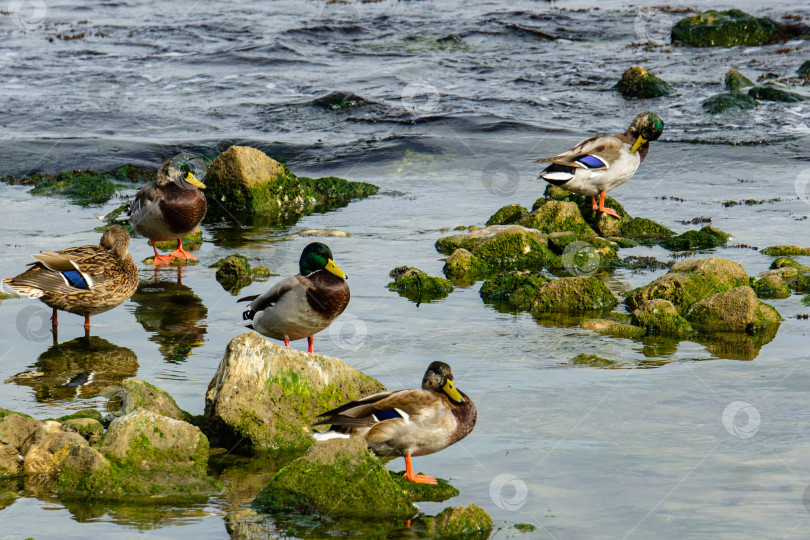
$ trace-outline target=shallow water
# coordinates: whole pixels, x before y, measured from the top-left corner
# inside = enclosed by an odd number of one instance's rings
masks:
[[[532,159],[562,151],[593,131],[618,130],[639,110],[656,109],[668,125],[634,179],[613,193],[631,214],[655,219],[679,232],[696,227],[678,222],[702,216],[734,236],[728,245],[806,244],[810,200],[802,190],[810,176],[806,104],[764,104],[751,114],[711,118],[700,113],[700,101],[722,90],[722,75],[733,66],[752,78],[768,70],[789,75],[807,57],[808,45],[710,51],[634,46],[636,10],[606,1],[600,10],[566,11],[587,3],[398,3],[334,5],[288,3],[160,4],[159,8],[113,3],[49,5],[42,26],[24,31],[1,15],[0,175],[138,163],[154,167],[181,147],[212,156],[232,143],[251,143],[285,160],[295,174],[338,176],[378,184],[380,194],[335,211],[310,215],[289,227],[214,221],[205,224],[199,265],[178,270],[141,267],[142,288],[132,300],[94,320],[94,344],[105,363],[71,343],[83,333],[79,316],[61,315],[57,347],[41,328],[39,303],[25,299],[2,301],[0,312],[5,348],[0,355],[1,406],[47,419],[90,406],[106,407],[101,388],[133,375],[164,387],[189,413],[202,413],[204,393],[229,340],[242,331],[241,305],[218,285],[208,264],[235,250],[283,275],[296,272],[299,253],[311,239],[295,236],[300,229],[342,229],[352,236],[326,239],[350,279],[352,302],[339,323],[316,337],[316,351],[341,358],[392,388],[416,386],[429,362],[437,358],[452,364],[459,386],[477,402],[480,422],[471,436],[441,453],[416,459],[417,468],[449,479],[462,493],[447,503],[420,504],[429,515],[449,505],[477,504],[492,514],[499,528],[493,537],[602,538],[807,537],[810,473],[804,389],[810,382],[807,347],[810,322],[794,317],[810,311],[797,296],[771,302],[785,318],[775,338],[745,362],[696,342],[641,342],[597,336],[572,326],[498,311],[479,300],[478,286],[459,288],[443,301],[417,305],[386,290],[389,270],[404,263],[440,275],[443,262],[432,244],[456,225],[481,225],[497,208],[517,201],[527,207],[543,192]],[[249,502],[232,495],[187,508],[149,508],[59,502],[27,486],[25,494],[0,512],[1,538],[112,536],[223,538]],[[86,208],[27,194],[28,188],[0,184],[0,276],[17,274],[37,251],[98,242],[97,218],[122,201]],[[609,89],[626,66],[640,61],[680,90],[674,98],[626,103]],[[312,99],[333,90],[349,90],[374,103],[347,111],[327,111],[311,105]],[[730,247],[700,253],[735,259],[753,276],[767,269],[772,259],[750,248]],[[619,272],[603,278],[618,293],[650,281],[663,272]],[[576,367],[568,363],[577,354],[591,352],[622,362],[623,370]],[[723,421],[741,400],[760,413],[748,439],[744,411],[728,430]],[[800,2],[771,11],[752,2],[737,7],[778,18],[783,12],[810,14]],[[634,248],[621,253],[670,259],[661,248]],[[66,29],[105,34],[66,41],[54,36]],[[142,238],[130,250],[139,262],[152,251]],[[509,525],[533,522],[536,533],[521,536]],[[724,207],[723,201],[766,200],[765,204]],[[256,282],[239,294],[259,293],[269,285]],[[563,38],[551,42],[537,31]]]

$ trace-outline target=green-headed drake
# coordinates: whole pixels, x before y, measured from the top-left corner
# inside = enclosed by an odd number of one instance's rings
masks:
[[[243,320],[253,320],[248,326],[264,336],[284,341],[285,345],[289,346],[289,341],[308,338],[308,352],[313,353],[314,335],[328,327],[346,308],[350,299],[350,290],[346,281],[347,275],[335,265],[330,247],[322,243],[316,242],[308,245],[303,251],[299,260],[299,274],[287,277],[278,282],[263,294],[241,298],[237,302],[250,301],[249,309],[243,313]]]
[[[571,192],[590,197],[594,210],[619,218],[618,214],[612,209],[604,206],[604,200],[606,192],[618,187],[632,177],[649,151],[649,142],[658,139],[663,131],[664,123],[655,113],[647,111],[636,116],[628,129],[622,134],[595,136],[582,141],[565,153],[549,158],[542,158],[535,161],[551,163],[538,177]],[[598,205],[595,198],[597,194],[600,198]]]
[[[351,402],[319,415],[321,419],[313,425],[330,425],[329,429],[312,435],[318,440],[326,440],[335,437],[363,437],[372,451],[381,456],[403,456],[406,464],[405,478],[416,483],[437,484],[434,477],[414,474],[411,457],[431,454],[444,449],[467,436],[474,428],[477,418],[477,411],[473,402],[467,395],[455,388],[453,374],[449,365],[438,360],[430,364],[422,380],[422,388],[379,393]]]
[[[31,268],[18,276],[4,279],[3,283],[20,294],[39,299],[53,309],[52,324],[57,326],[57,309],[84,316],[86,330],[90,325],[90,316],[107,311],[121,304],[133,295],[138,285],[138,270],[131,256],[127,251],[131,238],[123,227],[114,224],[104,232],[98,245],[88,245],[52,252],[43,252],[33,255],[36,261],[30,264]]]
[[[187,159],[176,158],[164,162],[158,171],[156,180],[147,184],[138,191],[130,206],[130,218],[133,229],[150,240],[154,251],[154,263],[155,267],[168,265],[176,258],[187,260],[197,260],[195,256],[183,250],[181,238],[190,233],[201,223],[206,214],[207,206],[205,197],[202,191],[206,186],[192,173],[193,167]],[[159,255],[154,242],[176,240],[178,248],[168,255]]]

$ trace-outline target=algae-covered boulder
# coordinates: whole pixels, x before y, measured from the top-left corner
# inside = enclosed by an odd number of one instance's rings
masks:
[[[63,425],[67,428],[77,433],[83,437],[92,445],[97,444],[102,438],[104,434],[104,427],[98,420],[91,418],[74,418],[64,422]]]
[[[426,517],[419,520],[418,527],[423,527],[428,538],[463,540],[486,540],[490,535],[494,526],[493,520],[486,511],[475,505],[464,507],[448,507],[435,517]]]
[[[726,11],[709,10],[683,19],[672,28],[672,41],[698,47],[729,47],[739,45],[754,46],[766,44],[774,37],[779,28],[778,24],[770,19],[754,17],[738,9],[733,9]]]
[[[800,273],[806,273],[810,272],[810,267],[801,264],[795,260],[789,257],[780,257],[771,262],[770,269],[794,268]]]
[[[677,236],[665,240],[661,242],[661,246],[672,251],[683,251],[688,250],[712,248],[725,245],[730,237],[730,235],[709,224],[698,231],[688,231]]]
[[[191,415],[180,408],[172,397],[164,390],[148,382],[138,379],[133,378],[122,381],[120,388],[105,389],[109,399],[120,400],[120,408],[115,412],[119,416],[128,415],[140,409],[151,411],[166,417],[187,422],[191,420]]]
[[[206,177],[206,194],[232,212],[247,212],[265,216],[282,218],[290,216],[300,216],[317,210],[345,205],[353,199],[370,196],[377,192],[377,186],[365,183],[351,182],[335,177],[314,179],[295,176],[284,166],[255,148],[232,146],[213,160]]]
[[[234,294],[238,293],[241,289],[251,284],[254,278],[248,259],[240,254],[234,254],[226,257],[210,265],[217,268],[215,277],[225,290]]]
[[[351,92],[345,91],[335,91],[314,99],[312,103],[317,106],[325,109],[334,110],[344,110],[364,105],[368,103],[366,99]]]
[[[755,85],[751,80],[747,78],[738,71],[733,68],[726,73],[724,81],[727,90],[733,93],[742,92],[744,88],[755,86]]]
[[[0,480],[21,475],[22,473],[22,457],[17,449],[5,443],[0,443]]]
[[[546,277],[529,272],[513,271],[493,277],[485,281],[480,288],[479,293],[484,302],[495,304],[505,304],[517,310],[526,311],[530,310],[541,285],[549,281]]]
[[[803,247],[796,245],[778,245],[776,246],[772,246],[762,249],[760,252],[766,255],[775,256],[801,256],[810,255],[810,248]]]
[[[397,293],[401,296],[418,303],[429,302],[441,299],[447,296],[454,290],[454,286],[449,280],[438,277],[430,276],[425,272],[416,268],[406,266],[396,268],[390,272],[390,276],[394,278],[394,281],[388,284],[388,289]]]
[[[754,334],[780,324],[781,316],[774,308],[758,300],[753,289],[747,286],[742,286],[715,294],[696,303],[690,308],[686,318],[690,321],[695,328],[702,332],[729,332]]]
[[[664,96],[673,93],[673,89],[664,81],[641,66],[630,66],[623,74],[620,80],[617,84],[617,88],[624,98],[652,98]]]
[[[488,264],[464,248],[458,248],[446,260],[443,269],[444,275],[451,279],[462,279],[466,278],[472,280],[489,274],[491,270]]]
[[[753,282],[752,287],[758,297],[767,299],[780,298],[786,298],[791,295],[790,288],[786,282],[774,271],[769,271],[764,274]]]
[[[24,456],[23,468],[26,475],[42,475],[49,476],[58,474],[62,462],[66,457],[71,445],[89,446],[89,444],[82,436],[66,428],[56,421],[44,421],[26,441],[21,448],[20,454]]]
[[[756,108],[757,104],[755,99],[747,94],[739,93],[722,93],[708,98],[702,102],[702,107],[705,112],[711,114],[718,114],[730,110],[746,110]]]
[[[645,328],[627,323],[608,319],[590,319],[585,321],[581,324],[581,328],[594,331],[600,334],[621,338],[639,338],[647,334]]]
[[[548,267],[560,267],[559,259],[548,247],[548,239],[547,235],[535,229],[514,224],[512,225],[494,225],[461,234],[439,238],[436,243],[436,249],[441,253],[450,254],[457,249],[464,248],[480,259],[484,261],[494,270],[520,270],[531,269],[538,270]]]
[[[619,303],[610,290],[598,279],[594,277],[568,277],[551,280],[539,286],[536,295],[531,303],[530,310],[535,313],[596,311],[610,311]]]
[[[511,224],[517,222],[523,215],[528,213],[528,210],[518,204],[513,204],[503,207],[490,217],[486,223],[486,226]]]
[[[579,240],[592,241],[596,239],[597,235],[584,219],[577,204],[574,202],[551,200],[519,220],[518,225],[539,230],[546,233],[565,232],[574,233]]]
[[[621,220],[619,233],[622,237],[632,239],[644,244],[659,243],[675,235],[674,231],[650,219],[637,217],[633,218],[629,217]]]
[[[236,337],[230,342],[206,393],[204,430],[214,445],[229,448],[237,446],[258,451],[305,446],[311,443],[310,426],[316,419],[318,414],[351,400],[384,390],[379,382],[334,358],[299,352],[291,348],[276,345],[251,332]]]
[[[574,365],[598,367],[607,367],[614,366],[616,362],[594,354],[582,353],[575,356],[570,362]]]
[[[810,275],[806,274],[799,276],[794,276],[790,280],[788,284],[789,288],[801,294],[810,292]],[[769,274],[774,271],[765,272],[765,277]]]
[[[669,300],[683,317],[695,302],[717,293],[733,288],[748,285],[749,279],[745,270],[740,264],[730,260],[719,258],[705,258],[703,259],[688,259],[674,264],[668,273],[649,284],[631,291],[626,298],[626,305],[634,311],[646,301],[659,298]]]
[[[5,409],[0,408],[0,443],[6,444],[20,452],[24,444],[37,430],[41,426],[41,422],[26,415]]]
[[[255,499],[254,506],[258,509],[275,514],[281,512],[296,512],[322,518],[356,519],[383,522],[394,520],[405,520],[414,516],[418,511],[409,499],[393,480],[385,466],[368,449],[364,440],[357,438],[338,438],[318,443],[312,446],[306,455],[297,459],[279,471]]]
[[[749,96],[757,100],[764,101],[787,102],[796,102],[805,101],[807,98],[799,94],[778,88],[771,85],[765,86],[758,86],[750,89],[748,93]]]
[[[687,335],[692,332],[692,327],[678,312],[675,307],[669,300],[659,299],[653,299],[645,302],[638,307],[632,314],[634,325],[645,328],[647,334],[656,335],[664,335],[677,337]]]

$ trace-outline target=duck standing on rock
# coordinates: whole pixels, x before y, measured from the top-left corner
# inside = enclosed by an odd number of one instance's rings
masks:
[[[127,250],[130,242],[130,236],[123,227],[114,224],[104,232],[98,245],[87,245],[54,252],[43,252],[33,255],[37,262],[29,264],[33,267],[18,276],[2,280],[13,290],[33,298],[38,298],[53,309],[51,320],[54,327],[57,327],[57,309],[85,316],[84,328],[89,331],[91,316],[107,311],[121,304],[133,295],[138,285],[138,269]]]
[[[622,134],[595,136],[582,141],[566,152],[553,157],[539,159],[534,162],[552,163],[538,176],[548,182],[571,192],[590,197],[594,210],[617,218],[621,217],[613,209],[603,206],[606,192],[618,187],[632,177],[649,151],[649,142],[658,139],[663,131],[664,123],[655,113],[648,111],[637,115],[627,130]],[[599,204],[594,198],[599,194]]]
[[[406,464],[405,478],[416,483],[437,484],[435,477],[414,474],[411,457],[431,454],[442,450],[464,438],[473,430],[477,420],[477,411],[475,405],[467,395],[455,388],[453,374],[450,366],[444,362],[434,361],[429,366],[422,380],[422,388],[379,393],[345,404],[319,415],[321,419],[313,425],[329,425],[330,429],[313,434],[317,440],[327,440],[331,438],[355,436],[364,438],[372,451],[381,456],[403,456]]]
[[[138,191],[130,206],[130,219],[133,229],[143,236],[149,239],[154,250],[154,267],[170,265],[175,258],[186,260],[197,260],[195,256],[182,249],[182,237],[192,232],[202,221],[206,214],[207,206],[205,197],[201,190],[207,187],[195,177],[186,160],[166,160],[158,170],[156,180],[147,184]],[[155,245],[156,241],[168,241],[177,239],[177,248],[169,255],[159,255]]]
[[[307,337],[309,353],[313,352],[314,340],[313,335],[327,328],[345,309],[351,299],[346,275],[335,263],[330,248],[323,243],[315,242],[306,246],[299,259],[300,274],[284,278],[263,294],[240,298],[237,302],[250,301],[249,309],[243,313],[243,320],[252,320],[248,327],[265,336],[283,341],[287,347],[290,341]]]

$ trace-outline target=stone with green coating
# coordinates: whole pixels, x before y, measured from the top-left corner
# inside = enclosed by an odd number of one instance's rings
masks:
[[[548,236],[535,229],[514,224],[510,225],[494,225],[461,234],[440,238],[435,245],[438,251],[445,254],[450,254],[457,249],[464,248],[489,265],[493,271],[502,270],[538,270],[551,267],[560,267],[560,259],[548,247]]]
[[[438,484],[426,484],[413,482],[404,478],[404,471],[395,472],[389,471],[391,477],[398,486],[412,502],[428,501],[433,502],[440,502],[459,495],[459,491],[445,480],[441,478],[436,478]],[[419,472],[416,474],[423,474]]]
[[[716,293],[737,287],[748,285],[749,279],[745,270],[740,264],[730,260],[719,258],[704,258],[680,261],[674,264],[668,273],[649,284],[633,290],[627,296],[625,303],[630,309],[635,310],[648,300],[659,298],[669,300],[683,317],[693,304]]]
[[[201,247],[203,240],[202,228],[197,227],[187,235],[181,238],[182,246],[185,251],[196,251]],[[155,242],[155,245],[159,251],[173,251],[177,246],[177,240],[172,240],[159,242]]]
[[[619,303],[612,293],[603,282],[596,278],[592,277],[570,277],[553,279],[539,286],[536,294],[530,305],[530,311],[535,313],[576,312],[599,311],[610,311]]]
[[[451,279],[455,279],[468,278],[472,280],[488,275],[491,271],[490,267],[486,262],[475,256],[467,250],[463,248],[458,248],[446,260],[443,269],[444,275]]]
[[[770,246],[759,251],[762,253],[771,256],[805,256],[810,255],[810,248],[803,247],[796,245],[779,245],[775,246]]]
[[[637,326],[624,322],[607,319],[590,319],[582,323],[581,328],[594,331],[600,334],[614,337],[632,339],[642,337],[647,334],[645,328]]]
[[[21,451],[24,444],[37,430],[41,426],[41,422],[21,413],[5,409],[0,408],[0,443],[6,444],[20,451]]]
[[[0,442],[0,480],[17,477],[22,475],[23,471],[18,449],[10,445]]]
[[[802,294],[806,293],[810,293],[810,275],[805,274],[800,276],[796,276],[788,283],[789,287],[798,293]]]
[[[251,283],[254,278],[248,259],[240,254],[234,254],[226,257],[211,265],[217,267],[216,278],[226,291],[236,294],[240,290]]]
[[[805,101],[807,98],[799,94],[768,85],[769,86],[758,86],[749,90],[748,95],[757,100],[763,101],[786,102],[791,103]]]
[[[466,507],[449,507],[445,509],[435,517],[425,517],[419,520],[418,527],[423,527],[428,538],[462,540],[483,540],[488,539],[495,524],[490,515],[484,510],[474,504]]]
[[[485,281],[480,288],[479,293],[484,302],[496,304],[505,304],[517,310],[529,311],[541,285],[549,281],[545,276],[528,272],[512,271],[493,277]]]
[[[798,272],[802,273],[806,273],[810,272],[810,267],[801,264],[795,260],[789,257],[779,257],[772,262],[769,269],[795,268]]]
[[[551,200],[518,221],[518,225],[539,230],[548,234],[558,232],[570,232],[575,234],[579,240],[588,241],[594,241],[598,236],[584,219],[577,204],[574,202]]]
[[[736,8],[726,11],[708,10],[702,13],[684,18],[675,25],[672,30],[672,41],[698,47],[730,47],[739,45],[752,46],[764,45],[770,41],[779,29],[779,24],[767,18],[756,18]]]
[[[528,213],[528,210],[518,204],[512,204],[503,207],[490,217],[486,223],[486,226],[511,224],[517,222],[523,215]]]
[[[317,415],[345,403],[386,389],[378,381],[354,369],[336,358],[301,352],[274,344],[253,331],[236,336],[228,345],[222,360],[208,387],[205,406],[204,431],[214,445],[241,451],[252,450],[257,452],[306,447],[312,443],[310,426],[316,421]]]
[[[778,327],[782,319],[775,308],[758,300],[753,289],[747,286],[742,286],[715,294],[696,303],[689,310],[686,317],[695,328],[702,332],[714,333],[719,332],[743,333],[753,334],[764,331],[774,326]]]
[[[409,519],[417,513],[417,509],[393,479],[384,465],[370,452],[364,440],[357,438],[336,438],[313,445],[305,455],[281,469],[257,496],[253,504],[259,510],[276,514],[282,512],[295,512],[319,518],[334,519],[352,519],[382,522]]]
[[[87,440],[89,444],[94,445],[98,443],[102,438],[104,434],[104,428],[100,421],[92,418],[74,418],[64,422],[63,425],[73,431],[79,434]]]
[[[394,277],[394,281],[388,284],[388,289],[408,299],[418,303],[435,301],[443,298],[449,295],[454,289],[453,283],[446,279],[438,277],[430,276],[425,272],[416,268],[410,267],[398,267],[390,272],[390,276]]]
[[[780,276],[774,274],[766,273],[761,277],[753,281],[752,286],[758,298],[770,299],[777,298],[787,298],[792,294],[788,285]]]
[[[645,328],[648,335],[661,335],[677,337],[685,336],[693,332],[691,325],[679,314],[675,307],[669,300],[661,299],[653,299],[645,302],[638,307],[632,314],[634,325]]]
[[[630,66],[623,74],[620,80],[617,84],[617,88],[624,98],[652,98],[670,95],[675,91],[663,80],[650,72],[646,69],[640,66]]]
[[[748,110],[756,108],[757,104],[756,100],[747,94],[739,93],[721,93],[710,97],[703,101],[702,106],[703,110],[709,114],[719,114],[728,111]]]
[[[584,365],[598,367],[607,367],[615,365],[616,362],[594,354],[580,353],[571,360],[572,365]]]
[[[674,231],[650,219],[636,217],[632,218],[623,219],[620,228],[620,235],[625,238],[633,239],[641,243],[658,243],[675,235]]]
[[[97,410],[93,409],[82,409],[74,413],[60,417],[56,420],[62,423],[66,422],[73,419],[82,419],[87,418],[96,420],[99,422],[103,422],[103,417],[101,413]]]
[[[810,77],[810,60],[805,60],[797,70],[797,72],[796,72],[799,76],[807,78]]]
[[[755,85],[751,80],[747,78],[738,71],[733,68],[726,73],[724,82],[726,88],[729,92],[736,93],[742,92],[744,88],[755,86]]]
[[[679,235],[665,240],[661,242],[661,246],[671,251],[681,251],[712,248],[725,245],[730,237],[730,235],[709,224],[698,231],[687,231]]]
[[[166,417],[187,422],[193,417],[187,412],[179,408],[174,399],[164,390],[146,381],[134,378],[123,380],[120,386],[120,390],[116,390],[115,395],[121,399],[121,408],[116,414],[120,416],[129,414],[141,409],[154,412]]]

